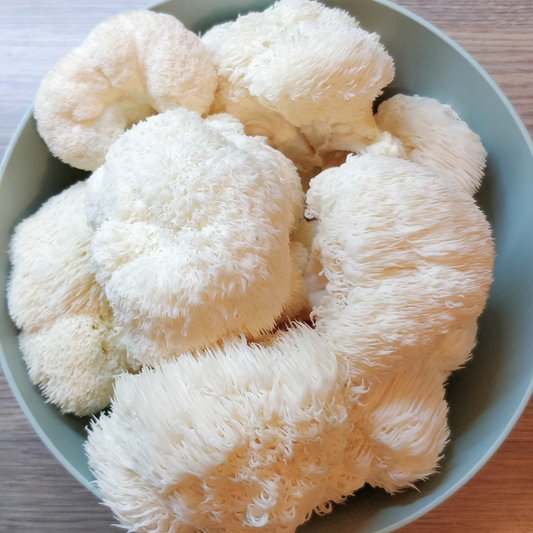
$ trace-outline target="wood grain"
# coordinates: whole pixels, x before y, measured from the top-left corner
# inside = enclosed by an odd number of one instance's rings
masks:
[[[0,376],[0,533],[39,532],[48,533],[71,532],[104,533],[114,531],[112,515],[55,460],[38,438],[20,410],[4,378]],[[117,12],[144,7],[145,0],[55,0],[47,2],[40,0],[0,0],[0,158],[20,120],[32,101],[41,78],[60,56],[79,43],[96,23]],[[479,61],[507,95],[528,129],[533,135],[533,2],[529,0],[397,0],[399,4],[419,15],[443,30]],[[403,533],[533,533],[533,402],[530,402],[510,436],[489,462],[469,483],[436,509],[399,531]]]

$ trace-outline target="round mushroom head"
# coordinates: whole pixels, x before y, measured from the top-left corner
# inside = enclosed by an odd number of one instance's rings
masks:
[[[380,128],[399,138],[406,150],[408,159],[433,170],[449,179],[451,183],[465,190],[468,194],[473,195],[479,187],[483,176],[487,154],[478,135],[473,132],[448,105],[442,104],[435,99],[417,96],[408,96],[399,94],[381,103],[375,116],[376,122]]]
[[[97,270],[97,279],[102,285],[116,317],[124,326],[131,340],[130,349],[146,362],[163,357],[172,357],[181,351],[200,348],[237,334],[256,336],[273,327],[289,297],[291,270],[289,235],[294,219],[296,189],[292,186],[299,181],[296,171],[288,161],[280,163],[282,156],[258,140],[248,139],[231,124],[219,128],[182,108],[151,117],[125,133],[110,149],[106,162],[89,180],[86,208],[88,219],[96,231],[91,245],[92,257]]]
[[[248,345],[243,339],[227,342],[221,347],[197,355],[183,354],[177,359],[162,362],[138,375],[119,377],[110,414],[104,415],[92,425],[86,447],[91,467],[107,503],[124,526],[137,530],[164,532],[198,530],[213,533],[221,531],[242,532],[258,527],[267,532],[293,531],[308,518],[315,508],[325,512],[333,495],[338,496],[333,479],[346,479],[341,458],[347,438],[343,400],[345,375],[334,354],[312,329],[300,325],[275,338],[270,346]],[[352,480],[351,493],[365,482],[362,475]]]
[[[84,210],[86,182],[79,182],[46,202],[35,214],[21,222],[16,229],[10,245],[12,270],[8,286],[8,302],[10,314],[18,327],[22,330],[19,338],[20,348],[32,382],[40,387],[47,400],[58,406],[62,412],[83,416],[94,413],[108,405],[112,395],[114,379],[119,373],[138,370],[140,364],[127,354],[124,329],[116,322],[90,263],[90,243],[94,232],[87,226]]]
[[[368,33],[346,12],[307,0],[282,0],[260,13],[251,13],[238,18],[235,22],[215,28],[204,36],[203,40],[217,68],[223,90],[220,94],[221,103],[247,126],[256,130],[261,130],[277,144],[273,117],[269,114],[266,121],[257,105],[255,112],[249,101],[253,98],[261,106],[275,113],[296,128],[290,137],[295,154],[304,155],[301,133],[318,155],[314,160],[311,151],[307,170],[320,163],[320,156],[334,150],[357,152],[372,142],[379,133],[373,117],[372,103],[394,76],[393,61],[380,43],[378,35]],[[284,150],[291,152],[291,148],[285,145]]]
[[[451,330],[474,325],[484,306],[492,279],[493,249],[490,226],[470,195],[427,168],[405,160],[384,156],[351,156],[341,167],[324,171],[312,180],[307,196],[307,215],[318,218],[318,231],[313,243],[326,280],[326,293],[312,312],[318,332],[332,343],[336,352],[347,358],[354,382],[372,383],[428,354],[446,356],[446,350],[433,350],[432,346]],[[447,352],[451,360],[439,362],[443,372],[456,367],[456,357]]]
[[[151,115],[181,106],[200,113],[206,112],[212,104],[217,84],[216,71],[198,37],[187,29],[174,17],[145,10],[121,13],[106,20],[94,28],[82,44],[62,58],[45,76],[38,91],[35,104],[35,114],[38,130],[53,154],[72,166],[87,170],[96,170],[104,161],[106,152],[114,141],[134,124]]]

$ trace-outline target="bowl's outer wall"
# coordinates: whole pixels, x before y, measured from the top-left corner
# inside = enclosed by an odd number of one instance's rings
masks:
[[[533,241],[530,237],[533,221],[533,155],[531,140],[507,100],[482,69],[456,45],[426,23],[397,6],[370,0],[339,0],[331,4],[352,11],[365,29],[377,32],[396,64],[396,76],[386,95],[399,92],[433,97],[450,105],[480,136],[489,154],[486,176],[478,200],[493,226],[497,256],[491,293],[480,323],[479,343],[473,360],[452,378],[448,391],[452,437],[438,475],[420,485],[420,492],[410,491],[392,497],[380,491],[364,490],[327,517],[315,518],[298,530],[310,532],[327,531],[358,533],[384,533],[398,528],[435,506],[468,480],[490,456],[508,433],[530,396],[533,382],[533,329],[530,325],[533,314]],[[15,225],[38,208],[44,200],[87,174],[62,164],[51,156],[37,133],[33,119],[29,113],[5,156],[0,186],[0,278],[4,288],[8,274],[8,243]],[[31,384],[17,345],[17,331],[9,317],[4,290],[0,310],[0,357],[5,373],[22,408],[39,435],[54,454],[79,481],[99,496],[83,450],[86,420],[63,416],[51,405],[44,403],[39,391]],[[238,13],[263,9],[272,2],[265,0],[172,0],[152,8],[178,16],[193,31],[204,31],[214,24],[235,18]]]

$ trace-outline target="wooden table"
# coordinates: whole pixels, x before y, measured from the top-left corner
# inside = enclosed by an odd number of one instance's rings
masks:
[[[25,418],[0,371],[0,533],[32,532],[49,533],[71,532],[102,533],[115,531],[111,512],[73,478],[45,448]],[[146,0],[0,0],[0,158],[4,152],[15,128],[32,101],[41,78],[60,56],[79,43],[95,24],[116,12],[144,7]],[[533,134],[533,0],[398,0],[399,4],[418,14],[444,31],[476,58],[500,86],[511,101],[531,134]],[[533,402],[530,402],[514,430],[500,449],[475,478],[438,508],[402,529],[401,533],[533,533]]]

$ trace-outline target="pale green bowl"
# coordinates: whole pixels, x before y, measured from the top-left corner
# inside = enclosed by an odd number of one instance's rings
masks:
[[[527,132],[504,95],[478,64],[450,39],[421,19],[386,1],[360,0],[340,0],[332,3],[349,11],[358,18],[365,29],[378,32],[396,64],[396,79],[387,91],[387,95],[399,92],[433,97],[451,106],[481,138],[489,154],[486,176],[478,198],[493,227],[497,254],[493,284],[487,306],[480,322],[479,341],[474,358],[465,369],[454,375],[448,388],[452,439],[439,473],[420,485],[420,492],[410,491],[391,497],[383,492],[365,489],[327,517],[315,518],[301,528],[302,532],[319,531],[362,533],[389,532],[402,526],[436,506],[469,480],[490,457],[506,437],[528,401],[533,388],[533,199],[533,146]],[[62,164],[51,156],[36,131],[31,112],[21,125],[7,152],[0,171],[0,286],[5,287],[9,267],[6,249],[14,226],[40,206],[45,199],[87,175]],[[0,355],[3,369],[22,408],[38,434],[58,459],[81,483],[98,496],[83,450],[86,420],[61,415],[54,407],[44,402],[39,392],[30,382],[17,345],[17,331],[8,315],[4,292],[0,308]],[[152,8],[175,15],[194,31],[204,31],[214,24],[234,18],[238,13],[263,9],[272,2],[264,0],[172,0]]]

